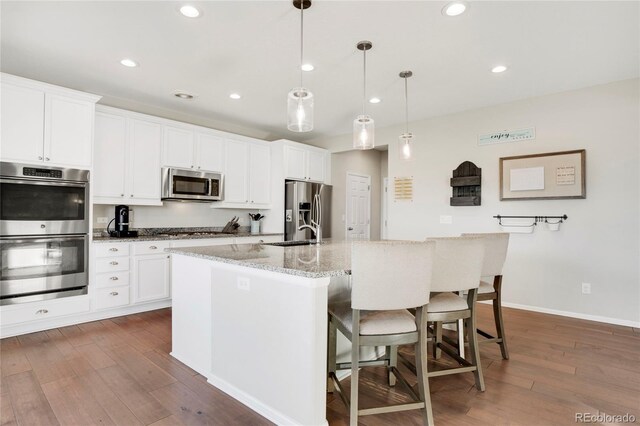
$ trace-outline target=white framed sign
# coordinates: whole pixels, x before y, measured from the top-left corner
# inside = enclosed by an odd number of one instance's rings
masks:
[[[535,130],[534,126],[529,128],[514,130],[507,130],[478,135],[478,145],[480,146],[496,144],[502,143],[517,142],[535,139]]]

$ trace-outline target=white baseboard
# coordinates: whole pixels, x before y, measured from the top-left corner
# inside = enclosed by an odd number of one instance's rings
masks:
[[[557,315],[561,316],[598,322],[618,325],[637,328],[640,328],[640,322],[615,318],[600,316],[586,314],[552,309],[528,305],[505,302],[503,300],[502,305],[504,307],[549,314]],[[489,300],[485,303],[491,303]]]
[[[265,404],[252,396],[232,385],[226,381],[214,375],[209,375],[208,380],[209,383],[264,417],[278,425],[297,425],[301,422],[297,422],[279,411]],[[324,422],[319,424],[318,426],[328,426],[328,423],[325,418]]]

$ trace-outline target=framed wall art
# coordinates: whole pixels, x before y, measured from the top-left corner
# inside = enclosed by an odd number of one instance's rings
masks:
[[[499,162],[500,178],[500,201],[519,200],[565,199],[586,199],[586,150],[578,150],[526,155],[500,158]]]

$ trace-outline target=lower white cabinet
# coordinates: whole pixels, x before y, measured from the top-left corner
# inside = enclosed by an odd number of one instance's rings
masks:
[[[102,288],[96,289],[95,305],[95,309],[108,309],[130,305],[130,288],[127,284],[126,286],[119,286]]]
[[[170,256],[166,254],[158,255],[142,255],[134,257],[133,266],[133,272],[134,276],[133,281],[133,302],[136,303],[154,301],[170,297]]]
[[[90,300],[88,296],[77,296],[72,297],[48,300],[39,302],[2,306],[0,313],[0,323],[5,326],[29,322],[45,321],[55,318],[82,313],[89,312],[90,308]]]

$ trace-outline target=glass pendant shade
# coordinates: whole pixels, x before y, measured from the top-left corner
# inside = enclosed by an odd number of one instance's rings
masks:
[[[373,149],[375,145],[374,137],[375,135],[374,121],[369,115],[360,115],[353,121],[353,148],[362,150]]]
[[[412,133],[404,133],[400,135],[398,144],[399,150],[399,155],[402,160],[411,160],[413,153],[413,137]]]
[[[287,109],[287,126],[288,130],[296,132],[308,132],[312,130],[314,125],[313,121],[314,111],[314,98],[312,93],[306,89],[301,87],[292,89],[288,94]]]

